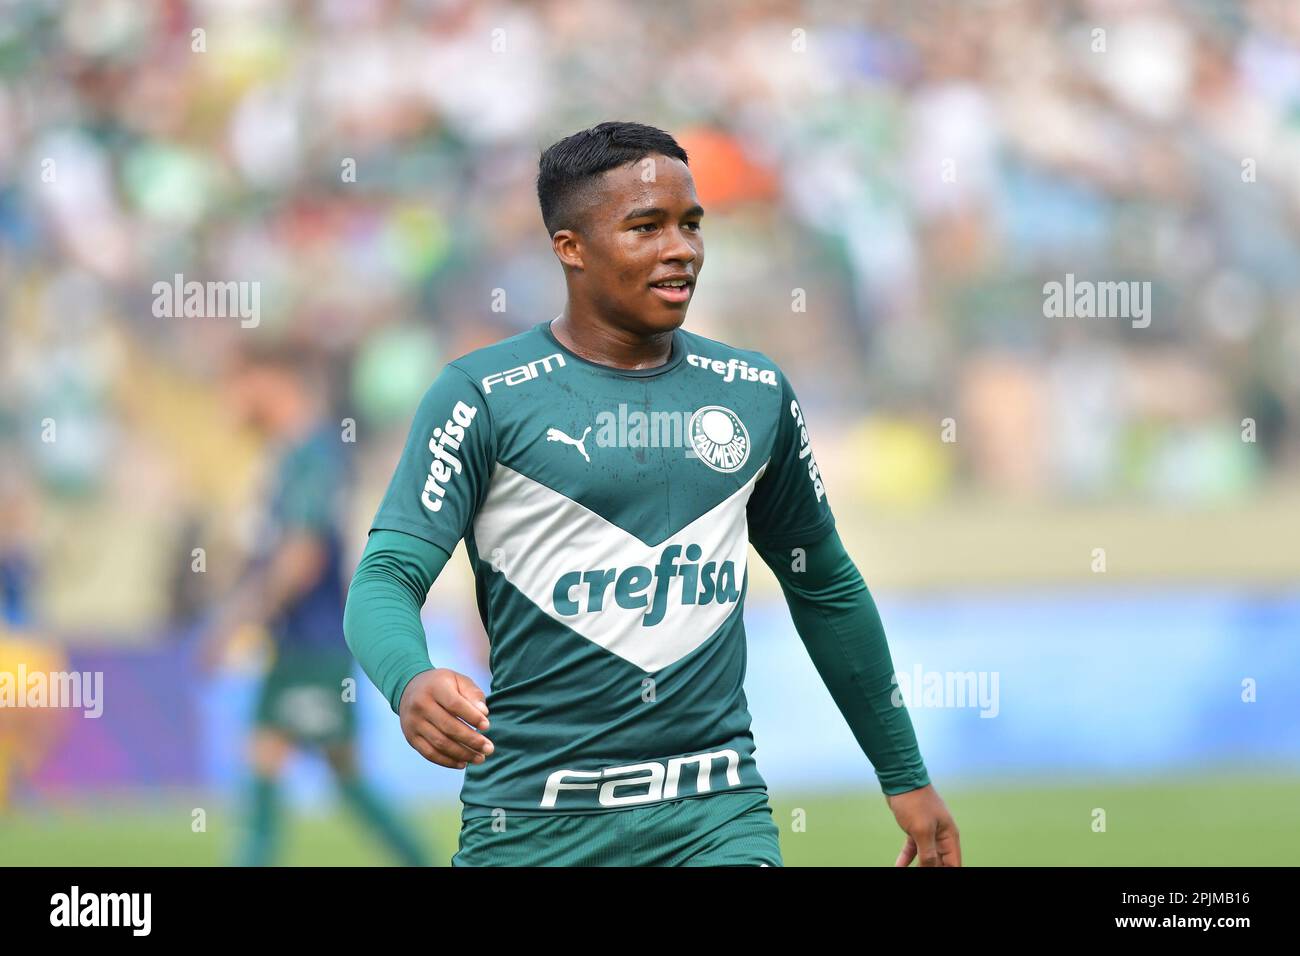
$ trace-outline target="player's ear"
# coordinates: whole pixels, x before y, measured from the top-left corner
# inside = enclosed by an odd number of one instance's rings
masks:
[[[567,229],[556,230],[552,237],[553,251],[564,266],[582,269],[584,265],[583,260],[581,241],[578,235],[575,231]]]

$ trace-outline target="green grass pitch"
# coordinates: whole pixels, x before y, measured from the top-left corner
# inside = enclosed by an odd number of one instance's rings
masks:
[[[1118,782],[951,787],[943,791],[961,831],[966,865],[1294,865],[1300,858],[1300,778],[1244,775]],[[104,799],[92,805],[17,806],[0,815],[0,865],[218,865],[229,861],[240,823],[232,807],[174,797],[152,802]],[[774,790],[772,804],[786,865],[891,865],[904,840],[879,792],[798,794]],[[341,812],[289,815],[282,862],[292,865],[383,865],[388,862],[355,821]],[[445,865],[456,845],[458,804],[406,810],[440,865]],[[194,833],[192,811],[197,806],[206,811],[206,831]],[[1094,830],[1097,808],[1105,812],[1105,832]]]

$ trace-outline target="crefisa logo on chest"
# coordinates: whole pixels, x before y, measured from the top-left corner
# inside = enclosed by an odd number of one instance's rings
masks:
[[[691,417],[687,429],[690,443],[698,458],[713,470],[723,473],[735,472],[745,464],[750,452],[750,438],[744,424],[735,412],[722,406],[710,405],[698,409]]]

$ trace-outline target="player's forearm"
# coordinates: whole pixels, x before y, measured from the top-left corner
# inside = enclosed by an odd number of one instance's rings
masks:
[[[432,668],[419,612],[431,586],[450,556],[444,550],[415,536],[394,531],[376,530],[371,535],[349,588],[344,615],[345,640],[365,672],[386,697],[395,713],[407,683],[417,674]]]
[[[781,583],[797,629],[818,672],[876,772],[884,793],[892,795],[923,787],[930,783],[906,707],[894,705],[894,668],[880,617],[869,590],[834,530],[820,541],[803,548],[801,557],[790,548],[758,549]]]

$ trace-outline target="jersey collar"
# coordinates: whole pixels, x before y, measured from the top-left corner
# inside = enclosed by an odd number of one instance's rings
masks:
[[[551,328],[552,319],[540,323],[537,327],[549,341],[562,351],[565,356],[594,370],[618,377],[639,378],[655,377],[671,371],[683,361],[685,354],[683,338],[680,328],[673,330],[670,355],[666,362],[658,366],[641,369],[622,369],[591,361],[573,352],[557,339]]]

